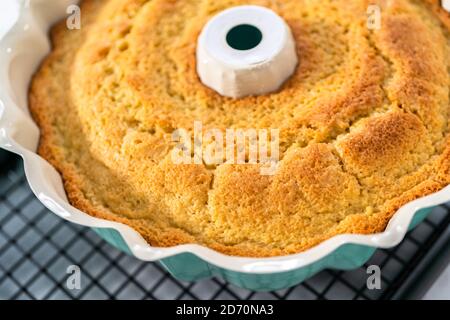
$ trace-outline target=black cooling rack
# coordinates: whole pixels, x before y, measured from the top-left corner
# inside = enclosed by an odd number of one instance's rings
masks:
[[[157,263],[144,263],[117,250],[106,243],[91,230],[64,221],[44,208],[31,192],[25,179],[21,161],[10,156],[8,160],[0,164],[0,299],[363,299],[367,300],[399,298],[401,292],[405,291],[404,284],[410,282],[415,268],[421,263],[428,252],[441,240],[450,223],[450,207],[442,206],[435,210],[427,220],[410,233],[400,246],[391,250],[378,250],[366,266],[348,272],[325,270],[297,287],[270,293],[257,293],[235,287],[217,278],[209,279],[194,283],[181,282],[173,278]],[[367,277],[366,267],[373,264],[380,265],[382,272],[382,290],[368,290],[366,284]],[[81,288],[72,290],[67,288],[68,266],[77,265],[81,271]]]

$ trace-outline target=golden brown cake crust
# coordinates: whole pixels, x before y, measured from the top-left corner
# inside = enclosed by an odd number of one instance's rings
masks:
[[[415,0],[381,1],[218,0],[84,0],[82,4],[82,30],[67,30],[63,21],[52,29],[53,50],[33,78],[29,98],[31,112],[41,129],[39,153],[61,172],[70,202],[76,207],[94,216],[127,224],[137,230],[152,246],[170,246],[186,243],[199,243],[230,255],[263,257],[291,254],[305,250],[337,234],[350,233],[368,234],[383,231],[392,215],[405,203],[442,189],[450,183],[450,149],[448,120],[450,108],[450,15],[441,8],[437,0]],[[208,19],[220,10],[244,3],[268,6],[282,16],[292,28],[301,62],[295,74],[278,93],[235,100],[222,97],[202,85],[196,74],[195,48],[197,36]],[[175,165],[171,160],[171,133],[178,128],[192,129],[194,121],[202,121],[204,128],[275,128],[280,130],[281,163],[274,176],[261,176],[258,165]],[[366,8],[375,2],[382,8],[382,26],[379,31],[366,28]]]

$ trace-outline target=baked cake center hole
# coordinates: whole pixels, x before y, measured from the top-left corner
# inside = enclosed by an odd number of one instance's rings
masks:
[[[261,43],[263,36],[261,31],[256,27],[252,25],[246,24],[242,24],[232,28],[227,34],[226,39],[228,45],[232,48],[236,50],[248,50],[252,49],[256,47]]]

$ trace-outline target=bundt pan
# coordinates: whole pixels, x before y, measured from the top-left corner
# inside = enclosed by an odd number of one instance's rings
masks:
[[[67,199],[59,173],[36,153],[40,134],[28,111],[27,104],[28,87],[32,76],[41,61],[50,50],[50,43],[47,34],[50,26],[64,16],[69,5],[77,2],[72,0],[47,1],[43,0],[32,0],[29,8],[23,7],[18,20],[0,44],[0,147],[23,157],[26,176],[33,191],[40,201],[50,210],[65,220],[91,228],[112,245],[127,253],[145,261],[159,261],[176,278],[186,281],[193,281],[214,276],[222,277],[233,284],[250,290],[265,291],[283,289],[297,284],[326,268],[345,270],[357,268],[367,261],[377,248],[389,248],[398,245],[409,230],[421,222],[435,206],[450,201],[450,186],[436,193],[409,203],[398,210],[383,233],[369,235],[358,235],[352,234],[336,236],[304,252],[288,256],[269,258],[251,258],[228,256],[199,245],[183,245],[167,248],[152,247],[133,229],[125,225],[92,217],[70,205]],[[20,3],[24,6],[27,1]]]

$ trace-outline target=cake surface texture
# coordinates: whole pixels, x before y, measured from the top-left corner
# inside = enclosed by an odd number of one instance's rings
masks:
[[[229,255],[260,257],[287,255],[303,251],[341,233],[368,234],[382,232],[395,212],[406,203],[442,189],[450,183],[450,127],[450,15],[434,0],[343,0],[339,1],[323,0],[83,0],[81,4],[81,30],[69,30],[64,20],[52,28],[53,49],[33,77],[29,95],[30,111],[41,129],[39,153],[61,173],[71,205],[93,216],[127,224],[139,232],[152,246],[165,247],[196,242]],[[203,85],[196,72],[196,48],[198,35],[211,17],[225,9],[242,4],[262,5],[273,10],[287,22],[295,39],[299,63],[293,76],[276,93],[238,99],[225,98]],[[279,129],[280,161],[275,175],[260,175],[260,164],[177,164],[172,161],[173,131],[182,128],[192,132],[196,121],[202,123],[203,129]],[[381,9],[381,28],[368,28],[368,7],[375,4]]]

